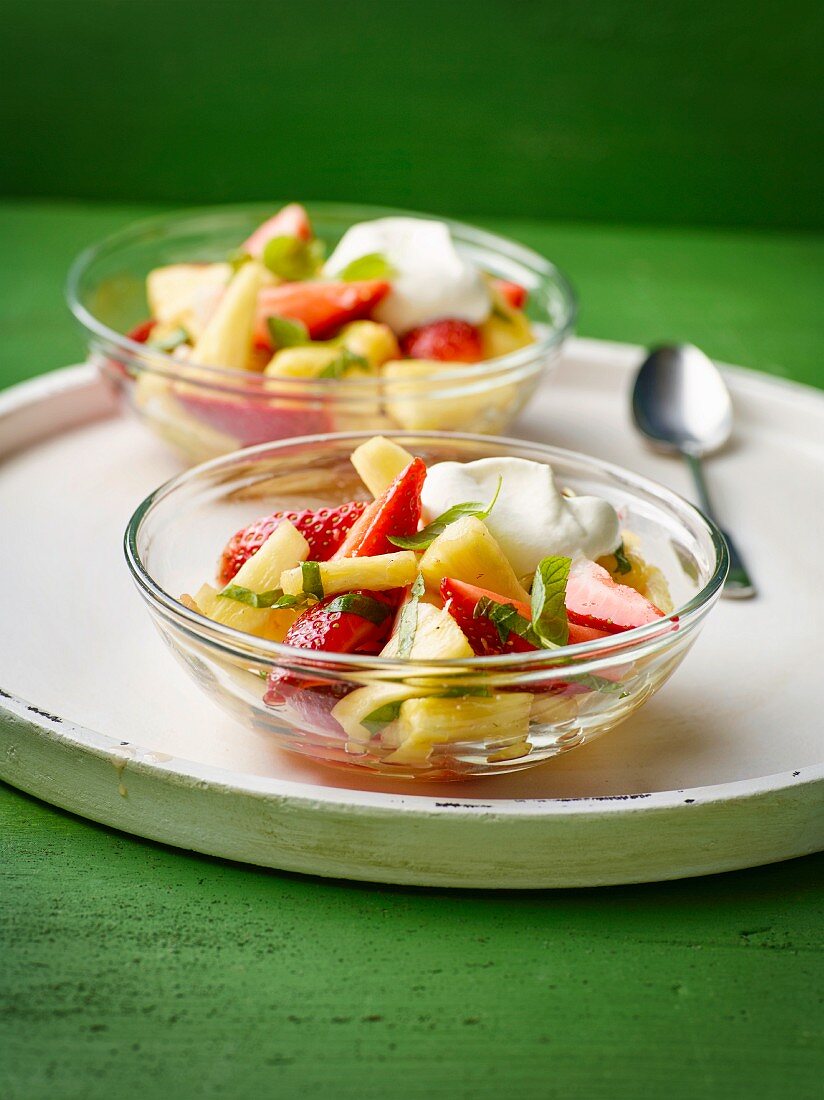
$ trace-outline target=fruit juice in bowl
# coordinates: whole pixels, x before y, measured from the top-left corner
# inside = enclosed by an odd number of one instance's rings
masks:
[[[531,767],[602,734],[630,715],[666,681],[686,654],[717,598],[727,569],[726,545],[717,530],[691,506],[663,488],[590,458],[534,444],[474,436],[400,433],[375,437],[362,434],[307,438],[254,448],[212,461],[165,485],[139,507],[126,532],[126,555],[134,579],[166,641],[203,688],[224,708],[283,747],[326,763],[401,777],[457,779]]]
[[[309,434],[355,430],[502,430],[525,404],[542,374],[552,366],[574,321],[575,301],[566,279],[548,261],[520,245],[455,222],[370,208],[318,206],[307,209],[294,202],[275,213],[256,206],[156,218],[131,227],[85,252],[74,264],[67,283],[70,306],[90,337],[90,356],[139,418],[193,462],[253,444]]]

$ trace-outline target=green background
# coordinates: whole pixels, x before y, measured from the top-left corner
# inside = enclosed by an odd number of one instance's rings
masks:
[[[288,196],[372,201],[444,212],[650,223],[822,228],[821,54],[824,7],[813,0],[480,0],[3,0],[1,125],[4,193],[192,203]]]
[[[0,55],[0,386],[79,359],[84,347],[62,302],[62,283],[70,258],[87,243],[154,209],[204,201],[305,198],[375,201],[454,213],[524,240],[564,266],[580,291],[582,334],[629,341],[691,339],[719,358],[823,386],[821,304],[824,297],[817,48],[820,4],[555,2],[215,3],[211,0],[4,0]],[[0,786],[0,1096],[14,1100],[221,1096],[627,1098],[818,1098],[824,1069],[824,856],[709,879],[587,892],[470,895],[328,882],[231,865],[116,834]]]

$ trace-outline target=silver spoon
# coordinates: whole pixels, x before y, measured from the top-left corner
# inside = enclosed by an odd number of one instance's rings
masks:
[[[656,449],[682,455],[691,471],[701,507],[707,516],[716,519],[701,465],[701,458],[719,449],[729,438],[732,427],[732,406],[729,393],[721,374],[709,358],[694,345],[683,344],[653,348],[636,375],[632,399],[633,418],[638,429]],[[756,595],[756,589],[730,536],[723,531],[729,549],[730,567],[723,594],[728,597],[744,598]]]

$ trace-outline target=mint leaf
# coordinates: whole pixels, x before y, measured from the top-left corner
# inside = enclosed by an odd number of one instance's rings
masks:
[[[308,596],[314,596],[319,600],[324,599],[324,593],[320,569],[320,563],[312,561],[305,561],[301,563],[303,593]]]
[[[274,237],[267,241],[262,251],[262,262],[273,273],[286,281],[300,281],[310,278],[316,274],[322,260],[322,245],[316,241],[307,242],[293,236],[283,235]]]
[[[347,593],[337,597],[326,606],[326,612],[338,612],[355,614],[375,624],[379,624],[385,621],[391,611],[388,605],[371,597],[358,593]]]
[[[547,648],[566,645],[568,641],[569,630],[565,602],[565,595],[571,562],[571,558],[559,556],[550,556],[543,559],[536,570],[532,588],[531,606],[532,628],[542,647]]]
[[[486,518],[491,512],[499,496],[502,485],[502,477],[499,477],[495,493],[490,503],[485,506],[479,502],[467,502],[456,504],[449,509],[415,535],[407,537],[389,537],[389,542],[403,549],[420,550],[426,550],[448,525],[465,516],[472,516],[482,519]]]
[[[371,373],[371,369],[367,360],[362,356],[356,354],[344,347],[332,361],[321,370],[317,377],[322,378],[340,378],[351,369],[355,369]]]
[[[178,327],[169,332],[167,335],[157,339],[151,339],[147,342],[148,346],[164,352],[170,352],[190,340],[188,332],[182,327]]]
[[[570,681],[578,683],[591,689],[599,692],[610,694],[622,692],[625,697],[629,694],[622,683],[613,681],[596,675],[585,673],[568,677]]]
[[[438,693],[438,698],[486,697],[490,697],[494,694],[489,688],[479,685],[467,685],[465,686],[454,686]]]
[[[310,340],[307,328],[302,322],[278,315],[271,315],[265,320],[274,346],[278,349],[307,344]]]
[[[233,249],[227,256],[227,261],[231,266],[233,274],[237,272],[240,268],[253,259],[252,255],[242,249]]]
[[[425,584],[423,576],[419,573],[411,587],[409,598],[402,608],[398,625],[398,658],[407,659],[411,653],[417,628],[418,606],[421,597],[425,591]]]
[[[230,583],[216,594],[221,597],[234,600],[256,608],[270,608],[275,610],[300,606],[305,603],[305,598],[298,595],[287,595],[279,588],[261,593],[257,593],[250,589]]]
[[[621,574],[626,574],[632,570],[632,565],[626,556],[623,540],[618,548],[614,552],[614,556],[616,560],[616,564],[617,572]]]
[[[474,618],[484,617],[490,620],[496,628],[502,644],[506,644],[510,633],[516,633],[538,648],[542,648],[541,642],[532,629],[532,624],[518,612],[512,604],[495,601],[487,597],[482,597],[476,605],[473,614]]]
[[[399,700],[385,704],[374,711],[361,720],[361,724],[366,728],[374,735],[398,718],[403,700]]]
[[[389,279],[395,274],[394,270],[383,255],[379,253],[369,253],[353,260],[344,268],[338,277],[343,281],[352,281],[382,279]]]

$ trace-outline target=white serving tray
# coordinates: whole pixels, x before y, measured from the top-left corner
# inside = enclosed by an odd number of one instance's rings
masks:
[[[135,422],[117,416],[106,391],[89,368],[75,366],[0,394],[0,570],[4,579],[0,618],[0,778],[60,807],[140,836],[236,860],[297,871],[391,883],[506,888],[578,886],[668,879],[756,865],[824,848],[824,685],[822,643],[824,616],[824,394],[732,368],[727,374],[736,405],[737,438],[708,468],[721,514],[739,541],[763,594],[755,601],[721,601],[683,667],[661,693],[628,722],[596,742],[531,771],[461,784],[405,784],[324,768],[285,753],[214,708],[166,652],[128,578],[120,547],[124,526],[138,500],[177,469],[174,459]],[[677,461],[646,452],[629,428],[627,390],[639,348],[576,340],[518,425],[517,434],[608,458],[689,493],[688,477]]]

